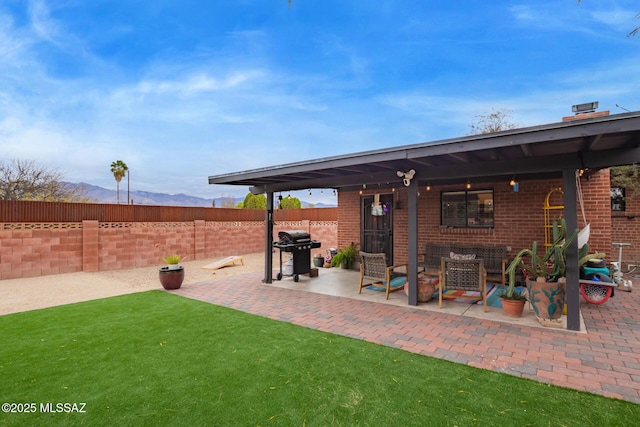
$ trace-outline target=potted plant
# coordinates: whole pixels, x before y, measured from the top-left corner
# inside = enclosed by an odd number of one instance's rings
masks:
[[[179,264],[181,259],[181,256],[177,254],[173,254],[175,255],[170,255],[165,258],[162,259],[166,263],[169,270],[175,270],[181,268]]]
[[[566,284],[566,250],[578,234],[577,228],[567,239],[566,234],[566,222],[562,218],[560,226],[555,220],[552,227],[553,241],[542,258],[537,253],[537,242],[534,241],[531,249],[522,249],[505,270],[509,277],[509,285],[503,294],[503,300],[522,298],[516,296],[515,285],[515,274],[521,268],[528,282],[528,298],[535,313],[542,324],[546,326],[558,326],[564,306],[564,300]],[[588,254],[588,245],[584,245],[580,250],[579,259],[579,267],[590,260],[604,257],[603,253]]]
[[[515,281],[516,269],[520,266],[512,262],[506,271],[509,275],[509,284],[507,288],[503,290],[500,296],[504,314],[510,317],[521,317],[523,312],[524,306],[526,302],[526,295],[516,291]]]
[[[159,269],[159,279],[164,289],[170,290],[179,289],[181,286],[184,279],[184,268],[179,263],[181,259],[181,255],[173,254],[162,259],[168,265]]]
[[[346,269],[352,269],[357,255],[356,245],[352,242],[349,246],[339,250],[333,257],[331,261],[331,266],[333,267],[340,266]]]
[[[323,267],[325,261],[324,256],[320,253],[319,253],[315,255],[313,259],[313,263],[314,267]]]

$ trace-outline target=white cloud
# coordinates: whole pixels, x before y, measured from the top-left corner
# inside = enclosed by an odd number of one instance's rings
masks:
[[[59,27],[57,23],[50,18],[49,10],[46,2],[33,0],[29,4],[29,9],[32,28],[39,38],[46,40],[54,44],[59,44],[56,40],[59,36]]]
[[[401,31],[402,38],[389,45],[402,47],[418,67],[411,70],[422,77],[403,82],[408,66],[402,54],[394,55],[394,63],[383,63],[387,55],[350,34],[335,34],[324,28],[316,32],[287,34],[303,35],[317,52],[303,52],[310,63],[300,65],[287,48],[277,56],[276,36],[266,27],[257,30],[245,22],[237,24],[238,30],[215,35],[221,44],[199,42],[192,50],[164,49],[145,57],[120,61],[100,54],[91,42],[98,38],[100,43],[137,33],[134,26],[123,25],[92,29],[90,38],[75,37],[70,22],[54,20],[46,7],[60,4],[34,1],[30,10],[31,24],[18,25],[0,6],[0,149],[5,157],[32,159],[63,171],[68,179],[106,186],[114,185],[108,164],[117,159],[125,160],[132,172],[132,189],[217,196],[223,190],[207,185],[207,176],[361,151],[466,135],[475,117],[497,107],[511,109],[513,121],[524,126],[553,122],[570,113],[571,104],[597,100],[612,111],[616,103],[637,111],[640,84],[638,56],[602,59],[595,54],[583,70],[570,63],[550,64],[537,75],[527,73],[527,59],[515,55],[510,60],[524,64],[504,73],[497,66],[489,76],[485,62],[466,63],[447,48],[438,53],[440,22],[428,27],[431,16],[408,16],[399,28],[419,22],[420,40],[430,44],[428,54],[411,39],[408,48],[404,40],[417,34]],[[582,38],[593,24],[625,28],[623,12],[604,12],[566,4],[527,2],[510,9],[520,30],[512,32],[514,38],[522,36],[521,28],[532,29],[526,37],[546,36],[546,31],[579,32]],[[61,76],[51,72],[47,57],[61,52],[88,69],[81,73]],[[481,49],[503,48],[503,42],[493,45],[496,34],[473,47],[475,58],[491,63],[491,56]],[[457,45],[476,42],[477,37],[462,37],[454,41]],[[453,30],[446,28],[446,42],[453,41]],[[445,65],[430,58],[437,52]],[[246,194],[247,188],[234,189],[235,194]],[[616,45],[629,41],[622,35]]]

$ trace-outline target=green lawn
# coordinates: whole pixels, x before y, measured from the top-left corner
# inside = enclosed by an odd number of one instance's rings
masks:
[[[135,426],[141,425],[230,426],[351,426],[356,425],[397,426],[509,426],[593,426],[634,425],[640,417],[640,405],[561,388],[418,355],[399,350],[296,326],[188,299],[160,291],[154,291],[0,317],[0,394],[2,402],[36,404],[36,413],[0,413],[0,425],[83,425]],[[41,413],[39,404],[86,403],[83,413]]]

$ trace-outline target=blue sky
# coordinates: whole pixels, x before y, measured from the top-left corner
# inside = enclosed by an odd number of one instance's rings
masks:
[[[497,109],[509,109],[512,123],[528,126],[557,122],[570,113],[572,104],[599,101],[600,109],[617,113],[640,110],[640,37],[626,37],[639,23],[637,1],[577,0],[468,1],[368,0],[294,0],[289,9],[286,0],[107,0],[0,0],[0,150],[2,159],[27,159],[62,172],[66,179],[116,189],[109,163],[120,158],[130,166],[132,190],[187,194],[203,197],[244,196],[248,189],[208,185],[207,176],[393,146],[465,136],[479,116]],[[326,190],[321,201],[318,191],[310,201],[336,202]]]

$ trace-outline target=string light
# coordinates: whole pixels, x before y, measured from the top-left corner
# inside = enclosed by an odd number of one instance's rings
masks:
[[[471,188],[471,184],[469,180],[468,179],[466,186],[467,189],[470,189]]]

